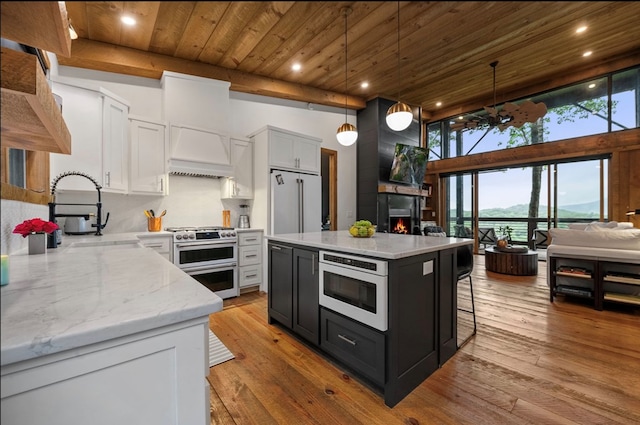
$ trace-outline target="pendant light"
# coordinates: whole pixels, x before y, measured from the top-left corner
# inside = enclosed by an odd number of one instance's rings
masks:
[[[353,10],[349,7],[343,7],[342,9],[345,19],[345,123],[340,126],[337,131],[336,137],[339,143],[344,146],[351,146],[356,142],[358,135],[357,130],[355,126],[347,122],[347,103],[348,99],[347,90],[348,86],[347,81],[348,70],[347,63],[347,17]]]
[[[410,107],[406,104],[400,101],[400,3],[398,0],[397,11],[397,23],[398,27],[397,36],[397,52],[398,64],[397,68],[398,82],[398,101],[388,109],[386,116],[386,123],[393,131],[401,131],[409,127],[413,119],[413,113]]]

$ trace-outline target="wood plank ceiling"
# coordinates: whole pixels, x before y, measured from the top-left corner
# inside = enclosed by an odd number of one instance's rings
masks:
[[[359,109],[364,107],[367,100],[378,96],[422,107],[423,118],[434,120],[477,109],[493,102],[491,62],[498,60],[496,85],[498,103],[528,95],[546,85],[550,87],[567,84],[566,74],[588,78],[605,70],[620,69],[640,63],[640,2],[466,2],[399,2],[400,28],[398,32],[398,2],[130,2],[66,2],[68,15],[80,38],[72,42],[71,57],[58,57],[59,64],[158,79],[165,70],[229,81],[233,91],[265,95],[322,105]],[[348,78],[345,82],[344,16],[341,10],[345,5],[353,8],[348,18]],[[121,14],[137,19],[137,26],[129,27],[120,22]],[[300,72],[290,70],[295,61],[302,65]],[[577,35],[576,28],[587,25],[586,32]],[[582,57],[586,50],[592,51],[591,57]],[[369,82],[368,88],[360,87],[363,82]]]

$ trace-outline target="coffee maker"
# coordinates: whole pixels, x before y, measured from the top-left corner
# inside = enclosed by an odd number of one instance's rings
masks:
[[[239,215],[238,224],[237,228],[250,228],[250,223],[248,214],[246,214],[246,210],[249,206],[245,204],[239,205],[241,206],[239,207],[243,209],[243,214]]]

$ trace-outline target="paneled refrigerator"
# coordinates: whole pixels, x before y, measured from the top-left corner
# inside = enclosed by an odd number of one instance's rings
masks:
[[[322,230],[322,220],[321,216],[322,206],[322,197],[321,176],[277,170],[271,170],[271,228],[272,234],[315,232]]]

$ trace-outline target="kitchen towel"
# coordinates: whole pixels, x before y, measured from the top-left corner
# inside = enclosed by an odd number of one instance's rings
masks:
[[[224,362],[235,358],[235,357],[210,329],[209,332],[209,366],[212,367]]]

